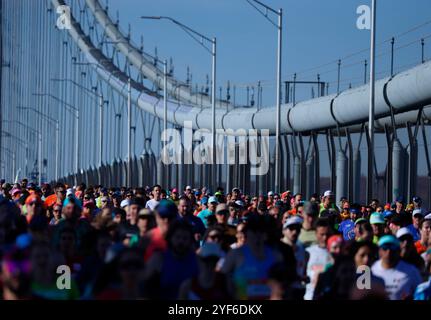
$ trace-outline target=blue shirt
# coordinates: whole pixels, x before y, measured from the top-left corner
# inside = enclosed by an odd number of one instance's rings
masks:
[[[183,219],[192,226],[193,232],[194,234],[198,233],[202,235],[205,233],[205,229],[206,229],[201,219],[191,214],[189,214],[180,218]]]
[[[355,225],[354,221],[350,219],[345,219],[347,220],[342,221],[340,225],[339,226],[338,231],[343,233],[343,237],[346,241],[355,239],[354,229]]]
[[[411,224],[407,226],[407,228],[413,236],[413,239],[415,242],[421,239],[419,230],[420,229],[416,229],[413,224]]]

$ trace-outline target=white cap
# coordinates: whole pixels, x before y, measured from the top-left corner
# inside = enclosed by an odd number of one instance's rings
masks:
[[[208,200],[208,203],[217,203],[218,204],[219,203],[217,198],[215,196],[211,196]]]
[[[424,214],[421,208],[416,208],[418,209],[414,209],[412,213],[412,217],[413,217],[418,214],[421,214],[419,215],[424,216]]]
[[[413,236],[410,231],[407,227],[402,227],[404,228],[401,228],[397,231],[396,236],[398,239],[405,235],[409,235]]]
[[[330,190],[328,190],[324,192],[324,197],[334,196],[334,193]]]
[[[130,201],[129,199],[125,199],[121,201],[120,206],[122,208],[124,208],[130,205]]]
[[[269,191],[268,194],[268,196],[273,196],[274,194],[274,192],[273,191]]]
[[[192,190],[192,187],[190,186],[186,186],[185,190]]]
[[[299,224],[297,225],[302,225],[303,221],[304,220],[297,216],[293,216],[293,217],[288,218],[285,222],[283,226],[283,229],[285,229],[289,226]]]
[[[426,220],[431,220],[431,212],[427,214],[424,218]]]
[[[73,189],[72,188],[68,188],[70,189],[67,189],[66,194],[67,197],[71,196],[69,195],[74,195]]]
[[[245,205],[245,204],[242,200],[239,200],[235,201],[235,204],[239,206],[244,207]]]

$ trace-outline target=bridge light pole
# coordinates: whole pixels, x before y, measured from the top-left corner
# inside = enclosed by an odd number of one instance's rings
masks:
[[[9,154],[12,158],[12,181],[15,181],[16,169],[16,153],[8,148],[4,147],[1,146],[0,148]],[[6,171],[5,174],[6,176]]]
[[[14,120],[11,121],[7,120],[3,120],[3,122],[10,122],[18,124],[26,128],[36,134],[37,134],[38,138],[38,172],[39,170],[38,179],[38,185],[41,186],[42,182],[42,136],[41,132],[25,124],[20,121]]]
[[[56,149],[55,160],[55,180],[58,181],[59,177],[59,120],[55,119],[52,118],[44,114],[36,109],[32,107],[17,107],[17,109],[28,110],[33,111],[44,119],[50,122],[55,124],[56,131],[55,138]]]
[[[34,96],[41,96],[48,97],[59,102],[64,104],[64,105],[71,110],[67,110],[74,113],[75,118],[75,170],[75,174],[78,174],[79,166],[79,114],[79,110],[75,106],[71,105],[63,100],[49,93],[33,93]]]
[[[127,101],[128,111],[128,142],[127,147],[128,151],[127,168],[127,183],[128,187],[132,187],[131,182],[131,166],[132,168],[131,161],[131,123],[132,119],[131,114],[132,109],[131,106],[132,102],[131,101],[131,80],[129,77],[128,82],[128,97]]]
[[[369,111],[369,123],[368,127],[369,141],[368,169],[367,192],[367,200],[369,204],[373,196],[373,188],[374,176],[373,172],[374,158],[374,130],[375,96],[375,53],[376,31],[376,0],[372,0],[372,7],[371,14],[372,12],[371,25],[371,34],[370,67],[370,88]]]
[[[212,137],[211,142],[211,152],[212,166],[211,175],[213,180],[216,180],[215,167],[216,169],[216,156],[215,152],[216,148],[216,130],[215,126],[216,108],[216,73],[217,51],[217,41],[215,37],[211,39],[174,19],[170,17],[164,16],[142,16],[141,19],[160,20],[168,20],[177,25],[181,28],[210,53],[212,57],[212,95],[211,99],[212,109],[212,118],[211,133]],[[204,40],[212,44],[211,50],[203,44],[203,40]],[[200,36],[200,40],[196,38]],[[218,180],[214,183],[218,184]],[[167,85],[165,82],[165,87]]]
[[[278,11],[261,2],[257,0],[245,0],[266,18],[272,24],[277,28],[278,37],[277,54],[277,67],[276,110],[276,130],[275,137],[276,135],[275,150],[275,163],[274,182],[274,186],[275,192],[280,192],[279,187],[280,189],[280,143],[281,109],[281,80],[282,58],[282,22],[283,12],[281,8]],[[277,25],[271,20],[267,16],[268,11],[269,11],[278,16],[278,20]],[[262,12],[256,5],[260,6],[266,10],[266,12]]]
[[[28,157],[27,157],[29,149],[28,145],[28,141],[25,141],[17,136],[6,131],[3,131],[2,133],[2,137],[13,139],[15,140],[15,143],[19,145],[25,149],[25,151],[24,164],[26,173],[26,175],[28,170],[27,169]],[[4,120],[1,122],[9,122],[8,120]],[[18,174],[18,173],[21,169],[21,168],[17,171],[17,176]],[[20,161],[22,161],[22,157],[21,156]]]
[[[103,108],[104,104],[108,102],[104,100],[103,95],[102,93],[98,94],[94,92],[83,86],[71,79],[60,79],[52,78],[51,81],[64,82],[70,82],[76,86],[82,89],[88,93],[92,95],[97,97],[99,102],[99,167],[101,167],[103,162]],[[94,63],[84,63],[76,62],[73,64],[78,65],[95,65],[96,67],[100,67],[98,64]]]

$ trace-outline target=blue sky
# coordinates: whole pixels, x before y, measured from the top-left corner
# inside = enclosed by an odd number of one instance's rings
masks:
[[[129,22],[132,28],[132,37],[138,44],[141,35],[144,36],[145,50],[152,54],[157,45],[159,57],[164,58],[174,57],[175,74],[182,79],[186,79],[186,66],[190,66],[194,83],[205,84],[205,74],[210,73],[210,55],[179,28],[168,21],[150,20],[144,21],[138,18],[142,15],[163,15],[172,17],[209,36],[216,36],[218,40],[218,85],[225,86],[228,80],[237,84],[238,88],[264,80],[264,102],[273,103],[275,77],[277,36],[275,28],[244,0],[129,0],[115,1],[111,0],[109,4],[111,15],[118,10],[122,27],[125,31]],[[357,14],[356,10],[359,5],[370,4],[371,0],[266,0],[265,3],[274,8],[282,8],[284,12],[283,59],[283,80],[291,79],[294,72],[298,72],[333,61],[331,65],[298,75],[298,80],[315,80],[318,72],[322,72],[322,81],[332,81],[330,90],[336,87],[336,60],[363,49],[369,48],[369,31],[356,29]],[[399,34],[431,19],[431,2],[427,0],[379,0],[378,4],[377,43]],[[418,43],[397,51],[395,57],[395,68],[420,61],[420,37],[431,33],[431,25],[429,24],[396,40],[396,47],[418,39]],[[368,58],[368,51],[347,59],[342,59],[341,88],[347,88],[352,81],[353,87],[363,81],[363,63],[343,69],[344,65],[348,65]],[[390,42],[378,47],[378,53],[386,50],[386,55],[377,61],[377,72],[389,71],[390,63],[389,54]],[[431,51],[431,44],[426,42],[426,48]],[[306,95],[310,95],[310,88],[306,88]]]

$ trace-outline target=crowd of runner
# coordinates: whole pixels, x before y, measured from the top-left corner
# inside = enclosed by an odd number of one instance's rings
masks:
[[[337,199],[332,191],[312,195],[309,199],[289,191],[278,194],[271,191],[264,195],[252,196],[243,193],[237,188],[227,191],[220,188],[212,191],[207,188],[164,189],[159,185],[143,188],[110,188],[82,184],[72,187],[61,183],[36,185],[24,179],[19,183],[11,184],[4,181],[0,182],[0,253],[1,265],[0,290],[2,299],[189,299],[197,300],[238,299],[280,299],[303,300],[358,299],[431,300],[431,235],[431,215],[422,206],[422,201],[418,196],[406,201],[400,197],[393,203],[382,203],[375,199],[368,205],[353,204],[347,198]]]

